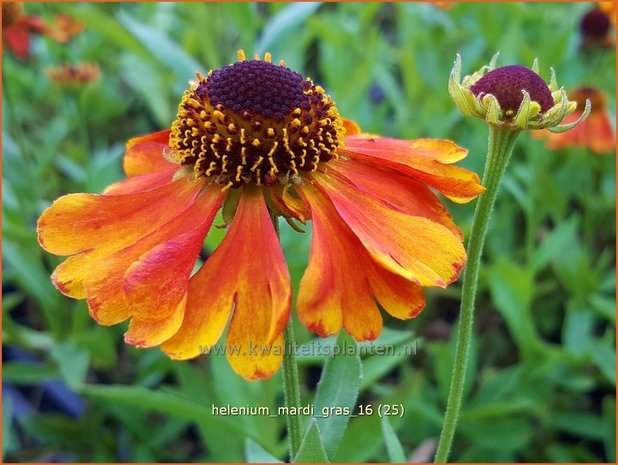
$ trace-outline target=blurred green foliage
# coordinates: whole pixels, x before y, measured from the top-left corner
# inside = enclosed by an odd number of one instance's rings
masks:
[[[19,62],[6,48],[3,53],[3,344],[29,357],[4,360],[3,451],[8,461],[253,461],[286,460],[285,418],[251,417],[218,417],[210,415],[211,404],[280,406],[283,393],[280,373],[269,381],[249,383],[234,375],[222,356],[204,357],[195,362],[173,363],[157,349],[139,350],[122,344],[123,327],[101,328],[90,320],[85,303],[64,298],[51,284],[48,274],[62,259],[45,254],[36,243],[35,221],[50,202],[67,192],[98,192],[121,176],[121,158],[127,138],[170,126],[181,94],[195,74],[233,62],[238,47],[250,54],[267,52],[322,84],[336,101],[342,114],[359,122],[365,131],[406,138],[429,137],[449,138],[470,149],[463,166],[482,172],[487,130],[481,121],[463,119],[450,100],[445,86],[456,52],[462,54],[465,74],[474,71],[500,50],[500,64],[529,64],[538,56],[545,78],[552,65],[565,88],[587,83],[606,91],[615,122],[615,55],[613,50],[579,53],[578,20],[592,3],[461,3],[443,11],[431,4],[229,3],[26,4],[27,11],[48,19],[61,12],[82,21],[87,28],[66,45],[36,36],[31,59]],[[524,133],[518,144],[498,200],[488,240],[477,308],[476,336],[461,421],[451,458],[458,461],[615,462],[615,155],[600,157],[582,148],[551,152]],[[400,460],[413,454],[421,460],[431,460],[431,445],[439,434],[451,368],[453,327],[458,313],[459,289],[456,284],[447,290],[430,290],[426,311],[407,323],[389,319],[381,343],[399,346],[418,344],[415,356],[365,357],[359,404],[403,403],[406,415],[382,420],[376,415],[353,418],[333,461],[354,462]],[[99,63],[102,73],[99,82],[71,90],[48,81],[46,66],[84,61]],[[299,234],[282,227],[282,240],[296,287],[307,262],[309,235]],[[45,394],[51,380],[60,380],[85,403],[83,411],[72,414],[46,406]],[[312,401],[323,358],[300,357],[304,402]],[[467,235],[474,205],[447,204],[457,222]],[[306,343],[313,337],[297,324],[297,338]]]

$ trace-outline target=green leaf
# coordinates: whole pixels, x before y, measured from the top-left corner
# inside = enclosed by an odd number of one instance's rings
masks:
[[[2,311],[8,313],[15,308],[24,301],[24,294],[19,292],[11,292],[2,296]],[[6,228],[5,231],[6,234]]]
[[[576,241],[576,232],[579,226],[579,217],[573,217],[562,223],[546,236],[543,241],[534,252],[531,265],[533,269],[536,273],[550,262],[572,243]]]
[[[160,61],[177,74],[178,78],[186,80],[192,79],[196,72],[204,69],[199,63],[185,53],[184,50],[160,31],[147,25],[140,23],[127,14],[121,12],[118,16],[120,22]]]
[[[506,259],[500,259],[488,272],[489,284],[493,301],[508,325],[509,330],[523,356],[530,357],[540,347],[540,340],[531,315],[531,305],[533,294],[533,276],[530,270],[519,266]]]
[[[599,440],[603,439],[604,426],[602,420],[599,416],[589,413],[555,413],[549,420],[549,424],[556,429],[564,431],[579,437]]]
[[[60,155],[55,158],[55,164],[58,169],[63,173],[63,175],[75,182],[83,183],[86,180],[87,174],[83,167],[78,163],[72,160],[66,156]]]
[[[91,359],[91,363],[93,367],[111,369],[115,366],[117,358],[117,334],[105,327],[99,325],[83,330],[75,330],[72,339],[75,343],[89,352]],[[78,318],[88,318],[87,309],[75,309],[77,317],[77,312],[81,312]]]
[[[317,418],[317,424],[324,440],[325,449],[328,457],[333,457],[340,443],[350,418],[353,413],[360,388],[362,379],[362,366],[355,341],[342,329],[338,336],[336,345],[340,353],[330,358],[326,361],[318,387],[314,404],[315,413],[322,416]]]
[[[258,11],[257,3],[253,2],[231,2],[226,4],[226,15],[236,27],[236,30],[240,36],[239,44],[253,44],[256,40],[256,33],[261,29],[263,24]]]
[[[363,346],[372,347],[377,347],[375,346],[386,347],[411,342],[415,340],[414,333],[411,331],[407,331],[397,330],[385,327],[379,337],[375,341],[360,343],[359,344],[362,348]]]
[[[12,424],[13,406],[11,398],[7,396],[3,396],[2,403],[2,459],[11,448],[11,441],[13,440],[12,431]],[[3,367],[3,376],[6,369],[7,368]]]
[[[118,180],[121,176],[119,168],[122,164],[121,160],[124,153],[124,147],[119,144],[96,151],[88,170],[85,184],[87,192],[100,192],[104,190],[106,186]]]
[[[89,353],[84,349],[71,342],[63,342],[55,345],[51,352],[51,355],[58,365],[61,375],[68,385],[74,388],[78,387],[84,383],[89,367]]]
[[[131,51],[144,54],[145,50],[138,40],[119,24],[117,20],[104,12],[97,5],[78,3],[80,4],[71,4],[69,3],[63,6],[65,12],[72,15],[88,25],[88,29],[95,31],[101,35],[106,43],[113,44],[124,50]]]
[[[3,363],[2,372],[3,380],[18,385],[26,385],[39,384],[50,378],[59,377],[58,370],[53,366],[30,362],[9,361]]]
[[[52,285],[49,276],[42,263],[40,250],[35,242],[30,248],[23,247],[9,240],[3,240],[2,247],[3,261],[8,270],[14,273],[15,279],[28,294],[34,297],[40,305],[50,328],[55,335],[59,335],[64,327],[63,314],[58,311],[61,306],[62,299],[60,295]]]
[[[301,443],[298,453],[292,462],[295,463],[329,463],[329,462],[323,441],[322,441],[319,429],[317,425],[316,419],[312,419],[309,427]]]
[[[586,356],[591,350],[593,339],[592,333],[594,324],[594,315],[588,308],[569,308],[563,324],[562,333],[562,338],[565,349],[569,351],[578,357]]]
[[[571,448],[558,444],[551,444],[547,446],[547,452],[549,460],[553,463],[576,463],[577,461],[576,456],[573,452]]]
[[[43,413],[43,414],[23,416],[19,418],[19,424],[27,434],[27,436],[35,438],[44,444],[54,444],[62,450],[71,450],[81,445],[82,447],[89,442],[91,431],[84,431],[85,425],[82,420],[71,418],[63,414],[57,413]]]
[[[367,415],[356,418],[346,431],[345,437],[341,445],[333,459],[333,463],[363,463],[369,461],[381,447],[383,441],[381,436],[377,433],[380,428],[380,419],[378,415]]]
[[[495,451],[508,451],[520,449],[525,447],[529,444],[533,437],[533,431],[531,422],[526,418],[514,416],[512,417],[492,417],[485,420],[475,421],[466,421],[463,417],[460,426],[461,434],[465,436],[475,443],[487,449]]]
[[[479,420],[494,417],[506,417],[522,413],[534,413],[535,409],[535,405],[530,399],[511,399],[507,401],[498,401],[471,408],[466,408],[462,413],[462,418],[469,420]]]
[[[593,309],[601,315],[608,319],[614,326],[616,322],[616,302],[615,298],[607,297],[600,295],[596,294],[589,297],[588,301]],[[616,277],[614,274],[612,278],[615,284]]]
[[[51,350],[54,344],[53,338],[49,333],[36,331],[31,329],[26,326],[17,324],[9,318],[7,317],[3,319],[2,337],[5,344],[13,344],[26,349],[30,349],[47,351]]]
[[[210,371],[213,386],[216,397],[215,405],[222,406],[226,405],[264,407],[269,408],[271,412],[276,412],[277,408],[276,397],[281,392],[282,384],[279,372],[269,380],[261,381],[257,383],[249,383],[234,372],[222,352],[217,353],[213,351],[209,356]],[[254,431],[254,436],[261,438],[258,442],[269,450],[273,450],[278,441],[280,423],[275,419],[262,415],[245,415],[234,418],[235,422],[242,423],[244,428]]]
[[[358,343],[359,351],[360,355],[367,356],[363,361],[363,385],[366,385],[366,375],[365,364],[372,359],[376,359],[369,364],[372,365],[375,361],[388,363],[392,362],[386,362],[385,358],[395,358],[394,363],[395,365],[400,358],[406,358],[416,354],[419,348],[419,343],[414,337],[414,333],[410,331],[403,331],[384,328],[382,333],[379,338],[374,341],[368,342]],[[314,338],[308,342],[297,347],[297,362],[300,364],[322,364],[328,356],[332,355],[336,342],[336,338]],[[303,260],[302,271],[306,266],[306,258],[307,250],[305,250]],[[293,242],[295,238],[288,238],[288,242]],[[371,367],[374,368],[379,371],[379,367]],[[283,244],[285,249],[287,244]]]
[[[361,391],[371,386],[395,367],[407,361],[417,353],[417,341],[410,338],[410,342],[393,346],[394,350],[392,355],[376,355],[363,359],[363,379],[361,385]]]
[[[616,386],[616,351],[614,347],[610,347],[602,342],[595,342],[594,346],[591,348],[590,353],[593,361],[606,378],[612,385]]]
[[[158,125],[162,127],[169,125],[169,120],[173,114],[171,105],[169,101],[166,97],[165,90],[168,86],[164,84],[163,76],[145,61],[137,56],[128,54],[122,56],[120,61],[122,70],[122,75],[131,87],[135,94],[139,96],[149,108]]]
[[[452,372],[453,363],[455,358],[456,346],[456,342],[454,338],[449,342],[433,342],[427,344],[427,350],[432,359],[432,364],[438,384],[439,391],[446,402],[448,394]],[[466,397],[472,386],[474,381],[474,375],[476,368],[478,357],[478,344],[476,339],[472,338],[470,345],[470,349],[468,361],[469,366],[465,378],[463,395]],[[456,333],[456,328],[453,332]]]
[[[150,390],[140,386],[119,386],[85,385],[78,389],[80,393],[93,398],[114,403],[121,403],[133,407],[158,412],[173,417],[191,420],[197,423],[229,428],[237,434],[249,437],[258,443],[262,444],[260,437],[253,429],[247,428],[240,422],[231,420],[225,417],[213,415],[210,408],[180,397],[168,392]]]
[[[414,428],[401,428],[400,433],[403,440],[404,434],[407,441],[419,443],[424,439],[437,433],[442,425],[443,415],[443,407],[436,404],[437,394],[435,390],[421,372],[412,374],[407,366],[401,370],[401,376],[396,383],[389,384],[389,392],[380,398],[381,403],[394,405],[403,404],[405,411],[405,421],[395,417],[390,418],[394,425],[402,421],[409,423],[410,419],[414,419]],[[381,428],[381,419],[377,412],[377,402],[365,398],[362,403],[366,406],[371,404],[374,408],[373,413],[359,416],[352,421],[345,433],[343,441],[332,461],[338,463],[383,461],[383,437],[379,432]],[[373,391],[377,391],[383,385],[374,387]]]
[[[502,400],[506,397],[510,397],[512,393],[520,391],[523,370],[520,364],[515,366],[506,368],[499,371],[490,370],[485,376],[481,376],[479,382],[479,388],[475,396],[473,403],[469,404],[471,409],[477,406],[481,406],[493,403],[493,402]]]
[[[616,399],[612,396],[606,396],[603,401],[602,411],[603,431],[603,439],[607,461],[611,463],[616,463]]]
[[[255,48],[256,53],[260,54],[270,50],[275,44],[280,43],[285,35],[295,30],[312,15],[314,14],[321,4],[321,2],[300,2],[296,3],[292,3],[287,6],[271,19],[263,31],[262,35]]]
[[[407,463],[407,461],[401,444],[397,436],[395,431],[389,421],[388,416],[384,415],[381,419],[381,423],[382,431],[389,460],[392,463]]]
[[[245,444],[246,457],[248,463],[283,463],[279,460],[249,438],[247,438]]]
[[[202,423],[198,425],[200,435],[213,462],[223,462],[228,461],[241,462],[245,458],[243,450],[245,445],[245,438],[231,430],[218,424],[214,425]],[[199,365],[175,363],[174,366],[179,385],[178,394],[181,398],[186,398],[205,406],[220,405],[215,395],[212,381],[213,377]]]

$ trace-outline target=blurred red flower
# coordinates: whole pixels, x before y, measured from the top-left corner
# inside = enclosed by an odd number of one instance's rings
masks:
[[[29,59],[31,46],[31,34],[40,34],[62,43],[67,42],[70,38],[79,33],[84,29],[83,24],[68,16],[60,14],[55,16],[55,22],[51,24],[46,24],[39,16],[26,14],[21,3],[10,2],[2,3],[2,23],[4,43],[19,59]]]

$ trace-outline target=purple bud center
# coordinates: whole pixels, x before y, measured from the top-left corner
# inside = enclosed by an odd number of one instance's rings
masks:
[[[550,89],[543,79],[533,71],[523,66],[517,65],[510,65],[495,69],[484,76],[469,88],[475,96],[483,94],[492,94],[498,101],[503,110],[517,112],[523,100],[522,90],[527,91],[533,101],[539,103],[543,112],[549,110],[554,104]]]

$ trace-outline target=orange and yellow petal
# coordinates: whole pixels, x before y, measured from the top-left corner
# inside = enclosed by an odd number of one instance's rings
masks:
[[[83,285],[83,279],[88,273],[92,271],[94,265],[88,253],[84,252],[67,258],[64,262],[57,266],[51,276],[52,282],[59,291],[66,296],[77,299],[87,298],[85,292]]]
[[[176,173],[180,168],[179,166],[170,164],[170,166],[155,172],[134,176],[111,184],[104,189],[103,194],[108,195],[123,195],[146,191],[155,189],[171,183]]]
[[[370,269],[369,280],[373,294],[384,310],[392,316],[399,319],[409,319],[418,315],[425,305],[425,296],[422,286],[407,280],[398,275],[378,266],[375,266]]]
[[[127,144],[125,155],[123,161],[124,171],[129,176],[136,176],[156,172],[174,166],[179,166],[167,160],[164,156],[164,151],[168,146],[170,130],[163,130],[142,136],[130,139]]]
[[[170,338],[177,332],[181,325],[184,318],[187,296],[186,292],[177,303],[171,313],[162,318],[156,319],[144,319],[134,316],[131,320],[127,331],[124,338],[126,343],[141,348],[146,348],[156,346],[161,344]]]
[[[166,318],[175,312],[178,304],[187,292],[191,272],[202,243],[223,200],[223,194],[215,187],[210,187],[199,197],[195,203],[164,225],[130,246],[106,255],[100,254],[96,258],[97,267],[86,271],[82,270],[82,280],[91,314],[100,324],[114,324],[131,316],[146,321],[154,321]],[[185,250],[178,251],[180,256],[172,257],[168,256],[169,262],[156,261],[154,257],[161,259],[171,250],[175,250],[180,242],[192,245]],[[176,286],[162,291],[165,285]]]
[[[123,276],[125,298],[133,313],[147,320],[156,320],[171,314],[188,291],[189,279],[205,238],[217,211],[219,205],[215,204],[209,215],[201,220],[198,225],[186,232],[173,237],[143,254],[129,266]]]
[[[350,119],[344,118],[342,118],[343,128],[344,126],[345,132],[345,137],[362,134],[361,133],[361,129],[359,125],[354,121]]]
[[[366,253],[362,245],[345,225],[326,196],[315,187],[308,183],[298,189],[311,207],[312,217],[312,236],[309,263],[301,280],[297,302],[297,309],[300,320],[312,331],[323,337],[337,334],[343,326],[356,340],[374,340],[382,331],[382,319],[371,294],[366,277],[367,269]]]
[[[152,190],[122,195],[69,194],[58,199],[42,213],[37,225],[39,243],[48,252],[58,255],[71,255],[95,249],[104,250],[118,250],[157,229],[193,203],[203,184],[182,178],[172,183]]]
[[[235,371],[246,379],[267,378],[276,372],[281,364],[283,352],[282,333],[289,316],[291,301],[291,287],[287,267],[264,197],[260,190],[245,186],[242,192],[237,210],[228,232],[223,241],[191,280],[184,320],[180,330],[169,340],[162,345],[162,349],[174,359],[188,359],[207,352],[221,337],[226,325],[230,321],[226,344],[228,360]]]
[[[424,307],[424,295],[421,287],[385,269],[375,262],[363,245],[341,218],[328,197],[316,187],[308,183],[298,189],[311,207],[313,219],[313,230],[309,264],[301,281],[297,304],[299,318],[312,331],[324,337],[337,334],[342,327],[358,341],[373,340],[382,332],[382,320],[376,301],[390,314],[401,319],[412,318]]]
[[[445,226],[459,237],[463,238],[461,231],[454,223],[447,209],[431,190],[421,183],[412,178],[395,172],[391,170],[385,170],[359,161],[339,160],[334,160],[329,163],[329,169],[334,171],[345,177],[346,181],[367,194],[380,200],[389,207],[412,216],[422,216]]]
[[[326,174],[316,173],[314,176],[318,185],[328,196],[341,217],[363,244],[373,258],[384,267],[405,278],[424,286],[437,286],[444,287],[458,278],[466,259],[465,251],[460,237],[444,226],[423,216],[412,216],[392,208],[368,194],[356,188],[335,172],[330,171]]]
[[[122,290],[122,275],[132,261],[132,257],[122,251],[111,254],[103,259],[92,259],[88,257],[84,258],[90,265],[90,269],[81,269],[79,275],[74,274],[74,282],[79,282],[86,297],[90,316],[99,324],[107,326],[115,325],[126,320],[131,317],[131,311],[125,300]]]
[[[304,223],[311,218],[310,212],[307,206],[301,199],[294,196],[290,193],[288,186],[281,184],[277,184],[270,189],[270,198],[276,207],[284,216],[293,217]]]
[[[340,153],[350,158],[368,163],[378,167],[391,169],[416,179],[434,188],[446,197],[455,202],[464,203],[473,199],[484,191],[479,179],[475,173],[458,166],[450,165],[467,156],[467,150],[448,140],[433,139],[401,140],[386,138],[360,136],[345,137],[345,148],[339,150]]]

